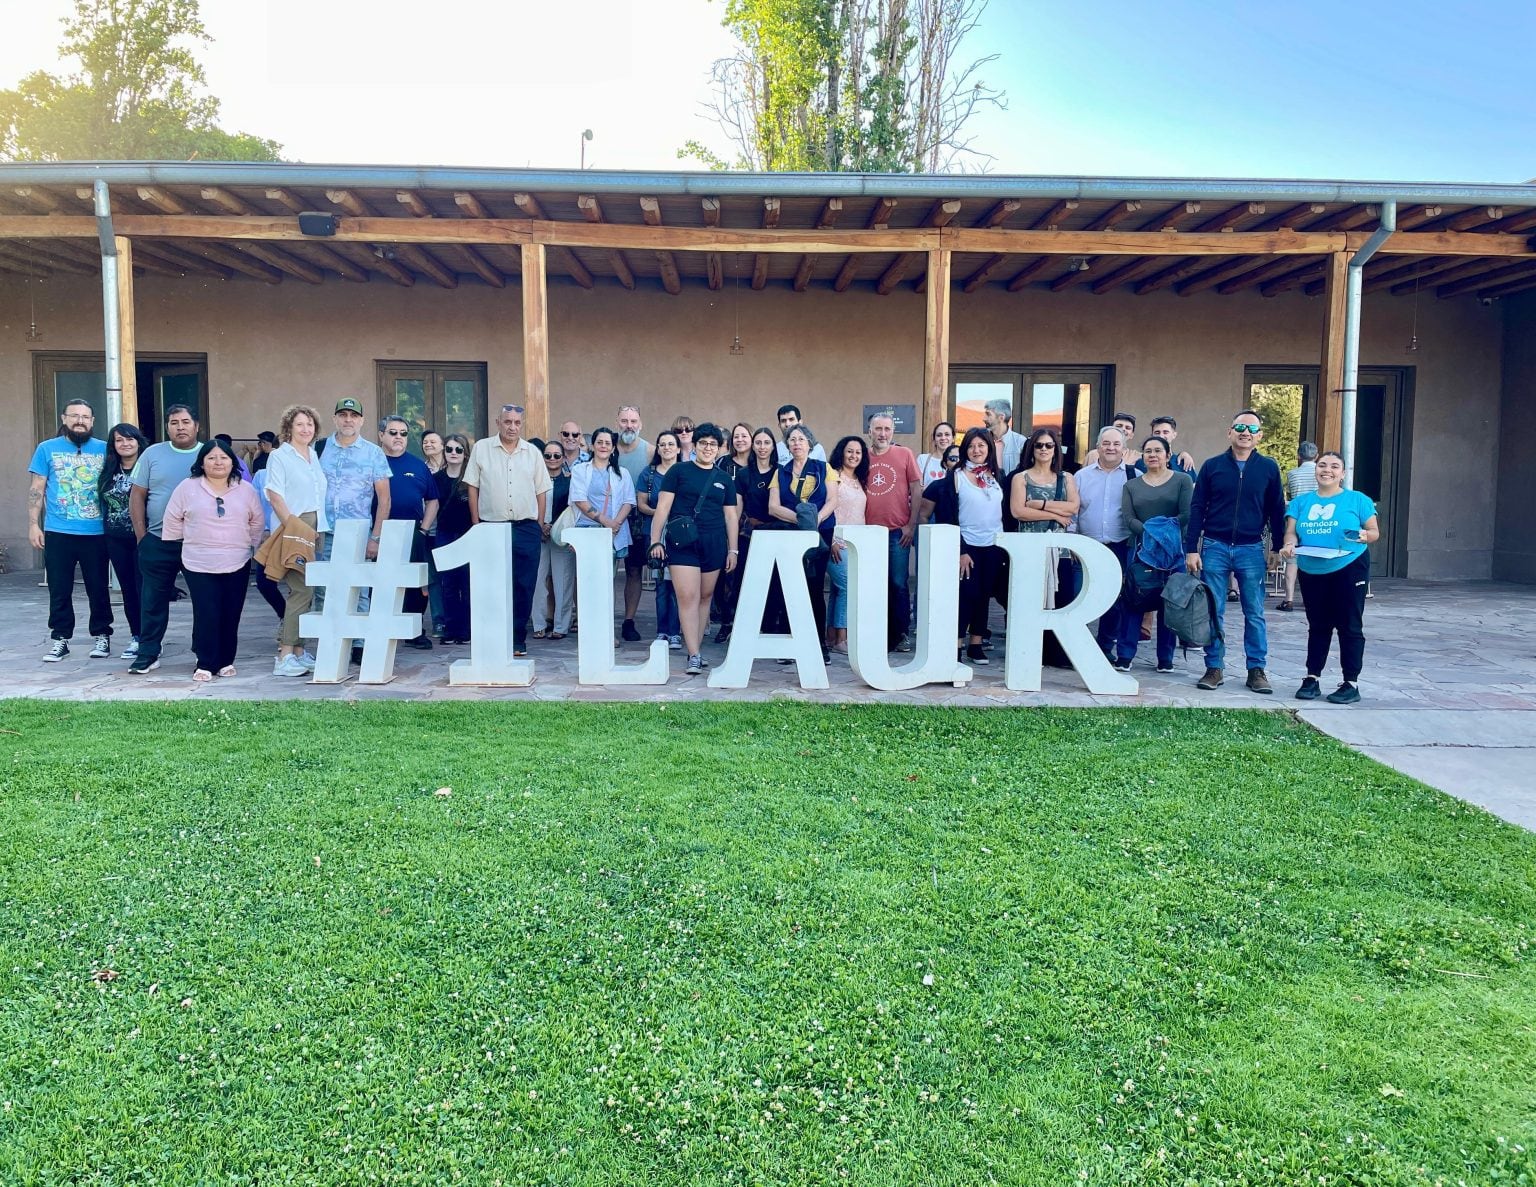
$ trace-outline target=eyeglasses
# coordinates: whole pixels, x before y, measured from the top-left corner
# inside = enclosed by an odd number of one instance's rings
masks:
[[[581,434],[580,430],[573,432],[560,430],[560,436],[568,438],[580,438]]]
[[[227,514],[224,499],[221,497],[215,496],[216,510],[217,517],[223,517]]]
[[[1231,424],[1231,431],[1238,433],[1243,433],[1258,434],[1261,430],[1261,425],[1257,423],[1248,424],[1241,422]]]
[[[543,455],[546,460],[564,460],[564,454],[562,450],[561,452],[547,453]]]

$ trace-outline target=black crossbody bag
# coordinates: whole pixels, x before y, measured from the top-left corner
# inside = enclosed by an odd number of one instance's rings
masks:
[[[688,548],[697,543],[699,536],[697,517],[709,493],[710,487],[707,483],[690,514],[686,516],[676,517],[669,517],[664,529],[664,536],[668,548]]]

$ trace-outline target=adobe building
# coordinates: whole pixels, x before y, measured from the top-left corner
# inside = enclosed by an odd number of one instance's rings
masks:
[[[372,415],[398,411],[416,425],[483,435],[502,403],[525,404],[529,437],[571,418],[590,431],[627,402],[641,407],[648,437],[678,414],[771,426],[780,403],[795,402],[823,441],[860,429],[871,408],[894,408],[902,441],[920,450],[937,419],[978,424],[985,399],[1008,398],[1018,426],[1060,424],[1076,459],[1115,410],[1177,417],[1180,445],[1201,459],[1223,448],[1229,416],[1261,395],[1325,448],[1353,441],[1354,484],[1379,501],[1385,532],[1373,555],[1379,577],[1536,581],[1536,468],[1523,427],[1536,403],[1536,186],[970,176],[595,172],[210,163],[9,163],[0,172],[0,536],[13,568],[39,563],[26,541],[26,465],[37,439],[55,433],[63,401],[84,395],[104,435],[119,376],[122,416],[158,441],[167,404],[195,403],[205,430],[249,441],[293,401],[329,409],[340,396],[361,397]],[[103,249],[118,277],[104,284]]]

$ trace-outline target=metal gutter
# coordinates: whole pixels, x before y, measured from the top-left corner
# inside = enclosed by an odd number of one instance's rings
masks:
[[[882,174],[605,171],[260,163],[256,162],[49,162],[0,164],[0,185],[93,185],[97,180],[127,185],[352,187],[495,192],[643,193],[648,195],[986,198],[1180,201],[1184,200],[1304,202],[1358,204],[1400,203],[1536,207],[1536,185],[1464,184],[1197,178],[1091,178],[974,174]]]
[[[111,427],[122,421],[122,369],[118,285],[119,262],[112,219],[109,187],[105,181],[98,179],[93,184],[93,200],[102,260],[106,414],[107,424],[104,428],[104,435],[109,435]]]
[[[1363,270],[1366,264],[1396,229],[1396,203],[1388,200],[1382,206],[1379,226],[1348,262],[1345,311],[1343,383],[1340,418],[1340,438],[1345,470],[1345,485],[1352,488],[1354,479],[1360,320],[1363,286]]]

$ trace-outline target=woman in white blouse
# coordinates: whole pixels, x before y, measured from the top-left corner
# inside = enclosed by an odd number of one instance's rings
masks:
[[[282,413],[278,436],[281,445],[268,457],[265,493],[273,512],[273,528],[280,528],[289,517],[296,517],[321,535],[329,531],[325,510],[327,480],[313,445],[319,426],[319,413],[311,406],[291,405]],[[315,670],[314,659],[305,651],[299,632],[299,617],[310,610],[315,595],[302,569],[289,569],[284,578],[286,599],[273,675],[302,678]],[[322,552],[317,543],[316,556]]]

